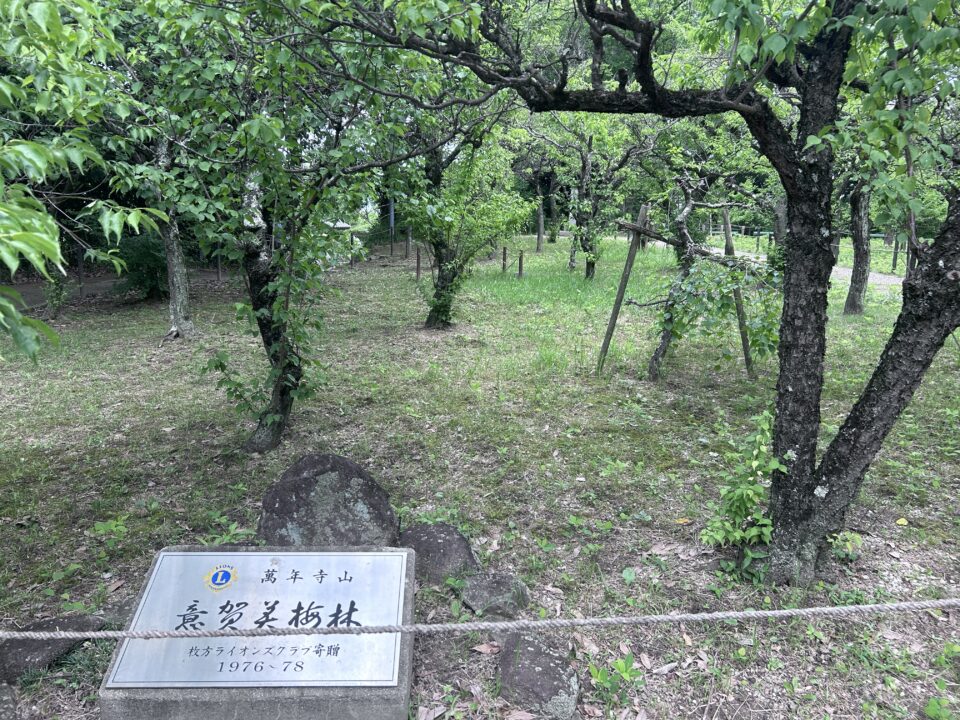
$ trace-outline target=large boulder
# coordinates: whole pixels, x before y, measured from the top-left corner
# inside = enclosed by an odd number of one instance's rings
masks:
[[[483,573],[466,579],[461,594],[463,602],[478,615],[493,619],[512,619],[517,617],[522,610],[526,608],[529,602],[529,594],[526,586],[521,579],[514,575],[506,573]]]
[[[291,466],[265,494],[257,535],[269,545],[284,546],[395,546],[398,538],[398,522],[386,491],[359,465],[340,455],[306,455]]]
[[[498,656],[501,675],[501,693],[504,698],[517,707],[549,720],[571,720],[576,714],[580,687],[577,675],[567,660],[567,651],[552,638],[514,633],[501,638],[501,651]]]
[[[45,668],[67,653],[84,640],[64,639],[53,640],[8,640],[0,643],[0,683],[14,683],[25,671]],[[104,623],[101,618],[89,615],[78,615],[37,621],[20,629],[27,631],[96,631],[101,629]]]
[[[479,571],[479,566],[468,541],[457,529],[446,523],[429,524],[420,523],[412,526],[401,533],[399,541],[401,546],[414,549],[416,556],[416,576],[421,582],[434,583],[443,583],[449,577],[461,578]]]

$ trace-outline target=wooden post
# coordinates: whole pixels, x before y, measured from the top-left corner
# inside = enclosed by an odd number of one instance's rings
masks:
[[[544,220],[544,206],[543,197],[538,195],[537,219],[536,253],[542,253],[545,233]]]
[[[738,287],[733,291],[738,325],[746,372],[750,380],[755,378],[751,353],[742,293],[742,289]],[[729,207],[722,208],[725,240],[724,256],[735,257],[735,250],[729,216]]]
[[[523,278],[523,267],[524,251],[521,249],[518,256],[518,278]]]
[[[406,233],[405,248],[405,252],[404,256],[407,260],[410,256],[411,247],[412,243],[412,226],[407,226]]]
[[[899,235],[895,235],[894,240],[892,255],[892,272],[896,273],[898,264],[898,258],[899,250],[900,246]]]
[[[421,253],[420,248],[421,247],[417,246],[416,251],[416,281],[419,282],[421,278]]]
[[[639,232],[633,231],[626,261],[609,321],[598,359],[596,374],[601,373],[615,329],[619,314],[623,301],[638,248],[640,244],[641,236]]]
[[[503,245],[502,252],[502,272],[506,273],[507,267],[507,247]]]

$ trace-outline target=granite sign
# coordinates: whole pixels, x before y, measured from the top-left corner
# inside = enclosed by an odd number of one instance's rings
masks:
[[[173,547],[158,554],[131,622],[131,629],[197,630],[341,627],[402,624],[411,618],[413,552],[399,549],[347,550],[232,549],[227,551]],[[406,717],[406,708],[382,715],[363,709],[376,694],[362,689],[393,688],[380,695],[406,699],[409,689],[410,639],[397,634],[360,635],[289,635],[284,636],[187,638],[123,641],[118,647],[100,693],[104,718],[134,717],[132,708],[123,714],[110,713],[113,699],[169,702],[170,697],[202,699],[204,717],[211,717],[209,700],[218,697],[229,698],[228,702],[246,703],[243,689],[258,689],[251,697],[270,697],[269,689],[316,689],[289,694],[309,718],[327,699],[351,697],[344,689],[357,688],[356,717]],[[163,717],[193,717],[192,713],[165,706]],[[273,713],[285,694],[281,692],[272,698]],[[164,689],[198,689],[194,692],[168,693]],[[231,710],[212,717],[234,717]],[[355,717],[341,708],[339,717]],[[215,689],[234,689],[229,695]]]

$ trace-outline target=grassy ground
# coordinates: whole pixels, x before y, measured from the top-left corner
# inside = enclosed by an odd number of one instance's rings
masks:
[[[750,418],[770,406],[776,367],[768,360],[753,383],[717,342],[686,338],[670,355],[661,384],[645,383],[641,371],[654,344],[655,309],[626,308],[603,377],[592,374],[625,253],[625,242],[607,241],[594,283],[565,271],[565,242],[536,256],[527,237],[510,248],[526,247],[525,279],[500,273],[499,260],[481,264],[464,288],[454,329],[439,334],[420,329],[427,310],[408,263],[383,257],[329,274],[331,289],[320,305],[327,326],[320,346],[325,382],[314,399],[297,408],[288,439],[277,453],[251,457],[235,452],[251,424],[237,417],[211,377],[198,373],[214,349],[225,347],[250,373],[262,369],[262,350],[233,315],[240,286],[205,284],[198,293],[196,319],[204,334],[194,342],[156,346],[166,327],[164,307],[122,303],[66,311],[58,324],[62,347],[46,351],[37,367],[15,358],[0,368],[0,622],[18,622],[62,612],[108,609],[135,594],[155,550],[173,543],[237,539],[239,530],[254,528],[263,491],[293,460],[310,451],[335,451],[359,461],[389,490],[404,522],[446,519],[468,534],[486,567],[519,572],[531,587],[531,615],[598,615],[845,603],[958,595],[960,520],[960,352],[945,348],[875,463],[849,522],[865,539],[858,560],[833,567],[831,577],[805,592],[737,583],[716,570],[723,555],[698,544],[730,448],[753,429]],[[857,622],[807,622],[577,633],[571,645],[584,687],[584,717],[782,718],[923,717],[932,698],[958,703],[957,616],[923,615]],[[897,313],[899,288],[870,289],[866,315],[851,319],[839,315],[846,287],[831,290],[832,315],[824,396],[824,436],[831,436],[872,369]],[[444,706],[450,718],[503,718],[492,658],[469,650],[485,637],[417,642],[414,708]],[[29,718],[97,718],[94,696],[112,647],[88,642],[58,667],[21,679]],[[628,295],[642,302],[662,297],[672,275],[673,253],[654,249],[639,257]],[[629,652],[637,658],[639,683],[622,695],[589,677]],[[443,621],[463,612],[446,588],[420,588],[417,611],[420,620]]]

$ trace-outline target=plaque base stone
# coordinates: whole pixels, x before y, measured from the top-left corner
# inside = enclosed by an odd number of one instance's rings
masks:
[[[409,717],[409,698],[412,679],[413,635],[401,634],[400,638],[398,675],[396,686],[331,686],[161,687],[107,687],[119,659],[122,643],[118,647],[98,695],[102,720],[405,720]],[[290,551],[336,553],[380,552],[403,553],[406,557],[403,585],[402,624],[413,623],[415,554],[412,550],[394,548],[230,547],[229,552],[281,553]],[[194,552],[210,552],[212,548],[201,546],[176,546],[163,551]],[[146,583],[137,603],[142,603],[147,589]],[[136,623],[136,614],[130,621],[131,628]],[[324,641],[338,636],[325,636]]]

